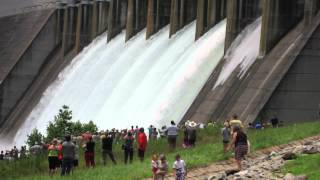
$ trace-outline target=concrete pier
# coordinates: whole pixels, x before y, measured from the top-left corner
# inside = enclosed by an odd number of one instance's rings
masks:
[[[299,21],[303,18],[304,12],[304,4],[305,4],[304,0],[263,0],[262,26],[261,40],[260,47],[260,56],[264,56],[278,43],[281,38],[295,26],[296,26]]]
[[[81,8],[81,21],[80,40],[80,49],[84,48],[87,45],[91,42],[92,38],[92,11],[92,1],[86,0],[81,0],[80,4]]]
[[[108,25],[108,42],[114,37],[121,32],[121,31],[126,25],[127,14],[128,0],[110,0],[109,3],[110,3],[109,6]]]
[[[170,21],[170,30],[169,37],[170,37],[183,27],[194,20],[196,18],[197,12],[197,1],[195,0],[171,0],[171,4]]]
[[[147,20],[147,26],[146,39],[149,39],[153,34],[157,32],[162,28],[168,24],[169,24],[170,20],[170,16],[171,2],[173,0],[148,0]]]
[[[226,0],[198,0],[197,3],[197,18],[196,31],[196,35],[195,39],[197,40],[199,38],[206,32],[216,24],[226,17]]]
[[[146,26],[147,16],[147,0],[128,0],[128,8],[126,26],[126,41],[127,41]]]
[[[226,34],[225,47],[225,51],[228,49],[233,41],[237,36],[247,25],[251,23],[255,20],[260,16],[261,12],[260,4],[262,0],[228,0],[227,3],[227,27]]]
[[[82,7],[80,3],[78,3],[77,6],[77,15],[76,30],[75,45],[75,49],[76,53],[79,53],[81,50],[81,33],[82,17]]]

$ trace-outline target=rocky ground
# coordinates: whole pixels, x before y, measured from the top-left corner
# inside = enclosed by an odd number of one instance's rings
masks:
[[[251,179],[265,179],[276,180],[280,179],[289,180],[304,180],[308,178],[305,175],[295,176],[291,174],[287,174],[285,175],[280,172],[281,167],[285,164],[285,161],[295,159],[297,155],[304,154],[309,154],[320,153],[320,138],[316,138],[307,141],[299,145],[285,147],[279,150],[275,149],[268,154],[263,154],[257,157],[249,158],[243,162],[243,166],[245,170],[228,176],[227,175],[231,171],[220,172],[212,175],[207,178],[211,180],[216,179],[240,180]]]
[[[282,174],[279,169],[284,165],[287,160],[295,159],[297,155],[304,154],[309,154],[320,153],[320,136],[312,137],[282,145],[268,148],[254,152],[248,155],[246,159],[243,163],[244,170],[237,172],[233,171],[236,169],[235,159],[231,159],[227,161],[218,162],[209,166],[194,169],[190,170],[187,176],[187,179],[191,179],[210,180],[248,180],[246,179],[259,180],[261,179],[266,180],[277,180],[281,179],[288,180],[304,180],[308,178],[305,175],[295,176],[291,174]],[[174,179],[171,174],[167,179]]]

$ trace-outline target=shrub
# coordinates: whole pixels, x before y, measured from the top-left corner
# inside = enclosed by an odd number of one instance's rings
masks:
[[[36,142],[40,143],[43,142],[44,137],[43,136],[38,130],[39,129],[33,129],[32,133],[29,135],[27,135],[27,142],[26,142],[29,147],[33,146],[37,143]]]

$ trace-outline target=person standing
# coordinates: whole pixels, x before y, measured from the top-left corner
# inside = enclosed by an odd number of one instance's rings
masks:
[[[148,141],[147,143],[147,137],[145,133],[144,132],[144,128],[140,128],[139,130],[138,139],[138,155],[141,162],[145,161],[144,160],[144,156]]]
[[[275,116],[270,120],[273,128],[277,128],[278,127],[279,121],[277,117]]]
[[[21,146],[20,155],[20,159],[26,158],[26,147],[25,146]]]
[[[173,165],[174,175],[176,180],[184,180],[186,175],[187,175],[187,171],[185,162],[181,158],[179,154],[177,154],[175,158],[176,160]]]
[[[227,151],[228,146],[230,141],[230,138],[231,134],[229,128],[229,123],[227,122],[224,123],[224,128],[222,128],[221,132],[222,136],[223,148],[225,154]]]
[[[240,127],[236,126],[233,128],[232,141],[228,147],[228,151],[232,149],[233,147],[235,150],[235,157],[237,164],[239,172],[240,171],[242,170],[241,164],[241,160],[243,160],[248,151],[248,146],[247,135],[242,131]]]
[[[62,152],[62,144],[60,139],[58,142],[57,148],[58,146],[58,159],[57,166],[59,169],[62,165],[62,161],[63,157]]]
[[[124,154],[124,162],[126,165],[128,161],[128,157],[130,160],[130,164],[132,163],[133,159],[133,148],[134,138],[131,132],[129,131],[125,137],[124,140],[125,141],[123,146]]]
[[[151,165],[151,169],[153,176],[153,180],[157,180],[158,163],[158,158],[157,154],[153,154],[152,156]]]
[[[0,158],[0,160],[4,160],[4,153],[5,152],[1,151]]]
[[[66,135],[65,140],[62,144],[62,154],[63,158],[62,159],[61,176],[68,175],[69,175],[72,169],[74,164],[75,150],[75,146],[71,141],[71,137],[70,135]]]
[[[49,172],[49,176],[53,176],[56,171],[57,165],[59,160],[58,159],[58,153],[59,153],[57,145],[57,139],[53,139],[52,144],[49,145],[48,150],[48,156]]]
[[[164,180],[165,177],[168,171],[168,165],[166,161],[166,158],[164,154],[161,154],[160,156],[160,160],[158,164],[158,169],[156,173],[157,175],[157,179],[160,180]]]
[[[148,129],[148,133],[149,141],[151,139],[153,132],[153,125],[150,125]]]
[[[14,160],[17,160],[19,156],[19,151],[15,145],[14,148],[13,147],[12,152]]]
[[[175,149],[176,145],[176,141],[178,134],[178,129],[174,122],[175,121],[171,121],[171,127],[170,125],[167,129],[168,142],[170,150],[171,149]]]
[[[85,157],[86,167],[95,167],[95,143],[92,138],[93,137],[89,137],[85,147]]]
[[[115,165],[116,164],[116,160],[115,160],[112,148],[113,144],[113,137],[115,137],[111,134],[113,133],[105,133],[104,137],[103,135],[101,140],[102,142],[102,154],[103,164],[106,165],[106,164],[107,154]]]
[[[75,142],[77,141],[73,141],[73,142],[75,146],[75,150],[74,163],[74,168],[77,167],[78,167],[79,163],[79,155],[80,157],[79,149],[79,145]]]

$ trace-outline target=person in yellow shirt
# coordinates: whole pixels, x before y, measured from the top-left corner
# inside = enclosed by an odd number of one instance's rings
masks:
[[[57,139],[53,139],[52,144],[49,145],[48,150],[48,155],[49,171],[49,176],[53,176],[56,171],[57,165],[59,163],[58,156],[59,152],[57,144]]]
[[[243,130],[244,127],[241,120],[237,118],[239,117],[235,114],[234,114],[232,118],[229,122],[229,124],[231,128],[232,131],[234,127],[237,126]]]

